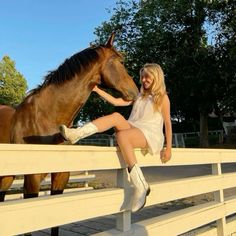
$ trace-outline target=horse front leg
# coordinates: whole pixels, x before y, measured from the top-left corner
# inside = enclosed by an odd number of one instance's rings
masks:
[[[63,172],[61,173],[52,173],[51,176],[51,195],[53,195],[62,194],[68,182],[70,174],[69,172]],[[51,236],[58,236],[59,234],[59,227],[55,227],[51,229]]]
[[[8,189],[9,189],[13,182],[15,178],[15,176],[1,176],[0,179],[0,202],[4,202],[6,193]]]
[[[24,187],[23,189],[24,199],[31,198],[39,197],[38,196],[40,188],[40,184],[43,179],[44,178],[45,178],[47,174],[31,174],[29,175],[25,175],[24,178]],[[31,235],[30,231],[29,233],[26,233],[25,236],[31,236]]]
[[[51,176],[51,195],[62,194],[68,182],[70,174],[69,172],[63,172],[59,173],[52,173]]]
[[[25,175],[24,178],[24,198],[31,198],[38,197],[39,192],[40,188],[40,184],[42,180],[46,177],[47,174],[31,174],[29,175]]]

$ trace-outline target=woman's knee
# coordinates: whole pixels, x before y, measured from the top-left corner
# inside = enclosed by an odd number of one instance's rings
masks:
[[[122,116],[124,115],[121,115],[121,114],[117,112],[113,112],[112,115],[116,120],[126,119]]]
[[[131,128],[130,124],[129,123],[120,113],[116,112],[112,113],[111,115],[115,125],[114,126],[114,127],[117,132],[120,131],[125,130]]]

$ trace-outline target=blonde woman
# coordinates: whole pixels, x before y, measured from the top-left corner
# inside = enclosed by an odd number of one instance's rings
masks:
[[[135,102],[126,101],[121,98],[115,98],[104,91],[95,86],[93,90],[95,92],[107,101],[115,106],[127,106],[133,103],[133,107],[129,119],[127,120],[120,114],[116,112],[110,115],[104,116],[86,124],[82,127],[74,129],[67,128],[64,124],[59,127],[60,131],[64,138],[74,144],[81,139],[98,132],[103,132],[113,127],[116,129],[116,138],[124,160],[128,166],[131,181],[134,187],[134,195],[132,201],[132,212],[142,209],[146,202],[146,196],[150,194],[150,189],[137,162],[134,151],[134,148],[147,148],[150,154],[160,154],[161,160],[165,164],[171,157],[172,131],[170,115],[170,102],[166,90],[164,79],[164,75],[160,65],[152,63],[153,64],[145,64],[143,68],[140,71],[140,77],[141,87],[140,92]],[[166,147],[163,149],[164,140],[163,127],[163,123],[165,126]]]

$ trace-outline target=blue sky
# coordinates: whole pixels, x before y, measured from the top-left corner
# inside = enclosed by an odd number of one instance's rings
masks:
[[[0,0],[0,61],[5,54],[9,56],[15,61],[17,70],[24,76],[27,81],[29,91],[42,83],[44,77],[49,71],[57,68],[65,59],[89,46],[89,43],[95,39],[94,31],[95,27],[100,26],[103,21],[109,20],[112,15],[106,9],[112,10],[117,0],[42,0],[38,1],[30,0]]]

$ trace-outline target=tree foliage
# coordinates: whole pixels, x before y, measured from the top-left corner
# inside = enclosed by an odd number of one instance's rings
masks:
[[[15,62],[8,56],[4,56],[0,62],[0,104],[11,105],[15,106],[19,104],[25,96],[26,91],[27,87],[27,83],[25,79],[21,73],[16,70],[15,66]]]
[[[227,112],[231,112],[236,110],[236,96],[235,98],[236,90],[236,69],[235,71],[236,65],[236,1],[231,0],[227,2],[222,2],[217,6],[218,16],[221,20],[219,25],[218,23],[218,30],[219,34],[217,35],[216,42],[216,53],[218,60],[218,66],[220,70],[220,76],[224,82],[221,90],[219,91],[222,96],[222,100],[218,102],[218,111],[221,115]]]
[[[171,101],[171,106],[172,117],[176,120],[198,124],[201,134],[201,146],[208,146],[207,136],[208,130],[208,114],[214,111],[218,114],[223,114],[230,111],[235,111],[236,101],[235,95],[236,85],[236,79],[235,68],[236,59],[235,30],[236,4],[235,0],[220,0],[216,1],[200,0],[180,0],[176,1],[162,0],[143,0],[139,1],[131,0],[127,1],[119,0],[113,10],[113,14],[109,21],[103,22],[100,26],[95,29],[95,34],[98,36],[97,43],[103,43],[112,31],[116,31],[116,46],[125,56],[125,64],[130,74],[133,75],[138,86],[139,82],[139,70],[145,63],[152,62],[160,63],[164,70],[168,91]]]

